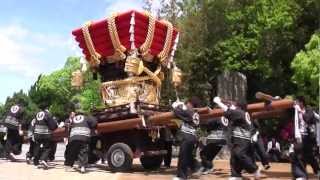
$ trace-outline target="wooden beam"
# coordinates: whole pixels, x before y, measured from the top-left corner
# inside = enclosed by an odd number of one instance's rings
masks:
[[[273,101],[268,106],[264,103],[259,103],[249,104],[247,108],[250,113],[253,113],[253,117],[272,117],[285,110],[293,107],[293,100],[284,99],[282,100]],[[142,118],[134,118],[132,119],[128,119],[109,122],[98,123],[97,129],[99,133],[108,133],[125,130],[133,129],[137,128],[142,127]],[[159,113],[149,117],[146,121],[148,121],[147,124],[158,125],[166,125],[173,124],[172,121],[175,117],[172,112],[167,112],[163,113]],[[205,122],[209,119],[216,117],[219,117],[223,115],[223,111],[220,109],[215,109],[209,110],[206,108],[199,109],[201,122]],[[64,136],[64,129],[57,129],[54,133],[54,137],[60,137]]]

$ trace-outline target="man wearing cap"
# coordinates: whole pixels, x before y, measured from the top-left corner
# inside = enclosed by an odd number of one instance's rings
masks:
[[[230,180],[238,180],[242,179],[242,171],[245,170],[246,172],[254,174],[255,179],[260,179],[260,170],[256,164],[255,164],[253,155],[251,152],[251,140],[252,136],[251,131],[251,125],[250,116],[248,112],[246,112],[246,107],[247,107],[246,103],[239,103],[232,105],[229,107],[223,103],[219,97],[214,97],[214,101],[224,112],[224,117],[230,121],[231,125],[230,124],[231,130],[231,156],[230,160],[231,170],[231,175]]]
[[[90,138],[93,130],[95,130],[97,126],[97,122],[95,118],[90,116],[85,115],[81,110],[77,110],[75,115],[71,120],[70,118],[70,123],[68,145],[66,151],[68,152],[65,161],[65,166],[69,167],[73,167],[75,161],[78,160],[79,162],[80,170],[81,174],[86,172],[86,167],[88,163],[88,157]]]
[[[22,139],[23,132],[21,126],[23,111],[22,107],[20,105],[16,104],[16,105],[11,106],[10,110],[4,121],[4,125],[7,129],[6,141],[5,148],[7,158],[11,160],[12,161],[16,161],[15,155],[17,155],[21,153]]]
[[[47,169],[48,168],[48,164],[47,163],[51,149],[52,136],[52,132],[56,129],[57,129],[57,123],[53,118],[50,112],[46,109],[41,111],[36,114],[36,120],[34,126],[34,138],[35,142],[34,147],[34,154],[33,152],[34,158],[34,165],[38,167],[39,168]]]
[[[198,107],[197,98],[192,98],[185,103],[178,101],[172,104],[174,115],[181,120],[182,124],[180,130],[181,139],[178,160],[177,175],[174,180],[184,179],[188,179],[188,170],[197,171],[198,164],[195,158],[194,152],[197,146],[198,142],[196,133],[199,125],[199,114],[193,109]]]

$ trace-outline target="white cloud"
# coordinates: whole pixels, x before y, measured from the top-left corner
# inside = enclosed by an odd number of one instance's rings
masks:
[[[143,3],[142,0],[120,0],[118,1],[113,1],[109,2],[108,6],[105,11],[106,16],[110,16],[113,13],[124,12],[128,10],[142,10]]]
[[[0,26],[0,72],[3,73],[9,72],[20,76],[34,79],[36,77],[40,74],[52,70],[52,62],[51,62],[44,58],[52,55],[58,49],[71,49],[71,46],[67,38],[58,35],[52,34],[45,34],[32,31],[18,24],[12,24],[5,26]]]

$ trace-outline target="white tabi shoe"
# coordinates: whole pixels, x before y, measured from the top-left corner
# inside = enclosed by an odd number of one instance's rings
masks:
[[[16,162],[17,160],[14,154],[13,153],[9,153],[8,155],[8,159],[13,162]]]
[[[254,174],[254,178],[255,180],[259,180],[261,177],[261,169],[259,166],[257,170]]]
[[[242,180],[242,177],[230,177],[229,180]]]
[[[47,162],[46,162],[43,160],[41,160],[40,163],[40,165],[42,165],[43,169],[46,169],[44,170],[48,169],[48,165]]]
[[[80,169],[80,171],[82,174],[87,172],[86,171],[86,170],[84,166],[83,165]]]

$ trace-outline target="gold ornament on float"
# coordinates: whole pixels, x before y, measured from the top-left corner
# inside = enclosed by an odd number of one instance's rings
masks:
[[[82,27],[73,31],[77,41],[93,71],[97,72],[103,80],[101,87],[101,92],[104,103],[110,107],[129,104],[136,101],[152,104],[159,104],[160,100],[160,91],[162,82],[165,76],[162,68],[172,69],[168,66],[173,63],[173,57],[177,46],[179,34],[177,30],[170,22],[163,20],[158,20],[149,13],[141,13],[133,10],[127,12],[115,14],[100,21],[88,22]],[[72,73],[72,85],[76,87],[82,86],[83,82],[80,77],[80,71]],[[181,71],[174,73],[173,82],[176,87],[181,83]],[[179,71],[177,69],[172,71]]]
[[[172,69],[172,82],[175,87],[177,87],[181,85],[182,81],[182,72],[179,68],[175,67]]]
[[[83,81],[84,83],[82,72],[79,70],[77,70],[73,72],[72,73],[71,86],[74,87],[79,88],[83,86]]]

